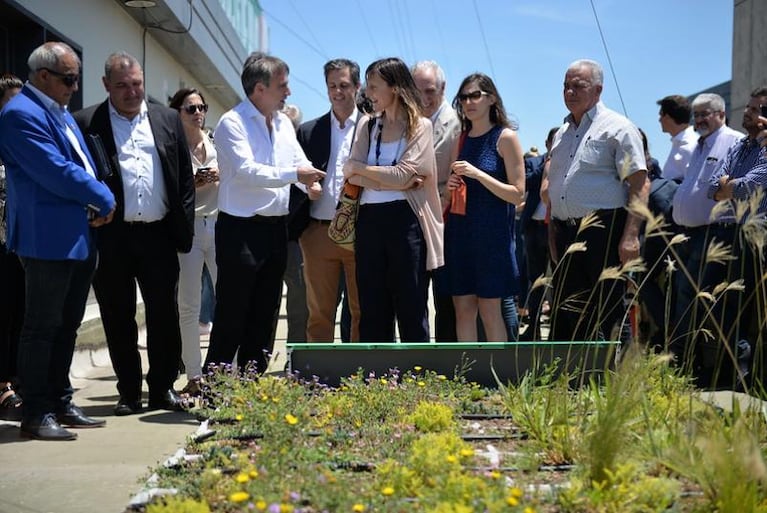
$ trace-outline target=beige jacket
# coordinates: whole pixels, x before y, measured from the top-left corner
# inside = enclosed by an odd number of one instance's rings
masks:
[[[419,124],[413,137],[408,141],[401,159],[394,166],[380,166],[381,171],[378,180],[373,180],[357,175],[351,176],[350,183],[380,190],[402,190],[411,208],[418,217],[427,245],[426,269],[431,270],[444,265],[443,246],[443,227],[441,207],[437,186],[437,174],[431,122],[425,118],[420,118]],[[365,115],[360,121],[357,128],[350,159],[367,165],[367,158],[370,145],[368,125],[371,118]],[[421,186],[413,188],[413,181],[416,175],[424,179]]]

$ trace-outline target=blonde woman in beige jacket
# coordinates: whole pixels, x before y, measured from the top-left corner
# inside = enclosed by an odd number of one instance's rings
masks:
[[[431,125],[429,120],[421,116],[420,97],[408,67],[399,58],[385,58],[372,63],[366,70],[366,96],[370,99],[376,114],[361,120],[350,158],[344,166],[344,174],[350,183],[363,186],[357,223],[355,245],[358,288],[361,312],[360,342],[395,342],[394,324],[396,320],[402,342],[428,342],[430,338],[427,307],[428,290],[427,271],[443,265],[443,230]]]

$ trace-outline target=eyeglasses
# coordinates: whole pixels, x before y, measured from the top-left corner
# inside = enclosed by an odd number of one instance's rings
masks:
[[[704,119],[712,115],[712,114],[720,112],[721,111],[710,111],[706,110],[708,111],[697,112],[693,112],[693,119]]]
[[[46,67],[42,67],[36,71],[44,70],[60,79],[64,85],[68,87],[72,87],[79,82],[80,78],[80,74],[69,74],[63,73],[50,69]]]
[[[469,100],[475,101],[479,100],[482,96],[489,96],[488,92],[478,90],[470,93],[458,94],[457,97],[460,102],[465,102]]]
[[[208,105],[206,104],[198,104],[194,105],[190,105],[183,107],[183,110],[187,113],[191,115],[195,114],[197,112],[206,113],[208,110]]]

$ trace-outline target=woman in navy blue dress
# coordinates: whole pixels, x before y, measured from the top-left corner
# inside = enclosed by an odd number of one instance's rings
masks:
[[[514,228],[515,206],[524,202],[524,186],[525,180],[523,154],[516,132],[512,129],[496,87],[489,77],[479,72],[464,78],[453,104],[462,122],[463,134],[453,150],[454,160],[448,186],[449,191],[466,186],[466,205],[465,214],[450,213],[445,228],[445,254],[449,291],[453,298],[456,314],[456,328],[459,341],[477,341],[477,313],[485,329],[487,341],[507,341],[508,336],[501,310],[500,300],[519,292],[519,275],[514,252]]]

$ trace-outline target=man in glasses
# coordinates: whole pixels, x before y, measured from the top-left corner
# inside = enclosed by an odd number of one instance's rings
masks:
[[[730,150],[708,183],[708,196],[719,203],[713,212],[713,237],[731,246],[732,260],[706,262],[701,288],[711,292],[718,284],[742,281],[743,290],[731,288],[723,291],[712,308],[712,314],[707,320],[707,326],[715,335],[718,344],[704,346],[702,381],[708,380],[711,386],[742,389],[743,385],[757,378],[754,382],[763,387],[765,374],[763,349],[757,346],[761,325],[752,333],[752,319],[764,320],[763,282],[765,254],[763,218],[767,212],[767,153],[761,145],[760,133],[765,129],[763,111],[767,104],[767,87],[759,87],[753,91],[743,113],[742,126],[748,135],[740,138]],[[751,367],[752,358],[758,355],[760,359]],[[755,370],[760,371],[758,376],[750,375]],[[757,308],[762,309],[760,318]]]
[[[674,298],[671,327],[669,334],[669,348],[676,357],[678,364],[687,367],[695,365],[693,355],[695,348],[692,343],[701,328],[700,309],[696,307],[695,300],[701,284],[705,252],[712,233],[710,229],[712,210],[716,202],[708,197],[708,182],[721,165],[729,149],[741,138],[742,134],[726,126],[725,102],[721,96],[711,93],[704,93],[697,96],[692,103],[694,126],[699,138],[694,148],[683,180],[673,197],[673,219],[687,239],[676,246],[677,270],[672,277]]]
[[[142,412],[142,372],[136,320],[136,284],[140,288],[146,311],[147,346],[149,362],[147,377],[150,409],[182,410],[186,405],[173,388],[181,352],[181,342],[176,294],[179,272],[177,252],[190,252],[193,238],[195,192],[190,153],[178,111],[163,106],[145,102],[143,69],[133,56],[120,51],[106,59],[103,83],[108,94],[107,100],[77,113],[76,118],[85,133],[99,141],[106,156],[103,160],[105,180],[117,199],[118,204],[114,222],[99,231],[99,264],[94,280],[94,288],[99,305],[111,359],[118,381],[119,400],[114,409],[116,416]]]
[[[550,153],[550,165],[547,188],[551,209],[550,237],[553,241],[552,258],[561,260],[553,277],[553,298],[550,340],[614,340],[615,330],[625,313],[622,300],[626,284],[621,279],[604,279],[601,272],[606,268],[628,263],[640,256],[639,231],[643,220],[626,209],[633,200],[647,205],[649,188],[643,146],[639,131],[628,119],[609,109],[600,100],[603,84],[603,72],[599,63],[589,60],[578,60],[569,65],[565,76],[563,92],[565,104],[570,113],[555,136]],[[567,251],[571,243],[585,243],[585,251]],[[599,223],[581,223],[585,218]]]
[[[35,49],[28,59],[29,81],[0,114],[0,158],[5,164],[8,189],[7,248],[19,256],[25,271],[26,311],[18,350],[18,372],[24,396],[21,436],[45,440],[74,440],[77,435],[62,427],[83,428],[104,426],[105,422],[88,417],[72,401],[73,390],[69,378],[77,331],[83,316],[96,258],[92,228],[111,222],[116,200],[109,188],[98,180],[96,166],[81,133],[67,109],[67,105],[78,86],[81,63],[78,57],[70,47],[63,43],[49,42]]]
[[[444,71],[435,61],[422,61],[415,64],[411,71],[423,103],[423,115],[431,120],[433,129],[433,137],[438,176],[438,189],[444,210],[450,197],[446,185],[450,174],[451,158],[451,148],[460,135],[460,122],[455,111],[445,98],[446,81]],[[452,342],[457,341],[455,313],[452,296],[439,291],[439,278],[432,281],[435,310],[435,341],[440,342]],[[441,271],[430,272],[431,277],[438,275]]]

